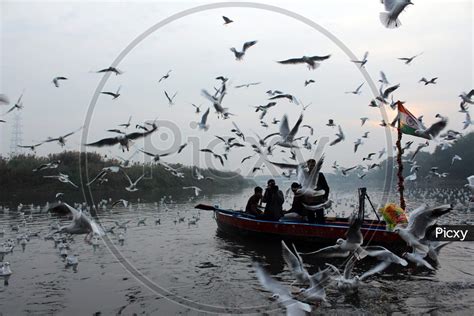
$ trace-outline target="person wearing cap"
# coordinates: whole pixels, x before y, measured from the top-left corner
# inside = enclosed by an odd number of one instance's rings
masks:
[[[246,206],[245,213],[257,216],[262,215],[262,211],[258,208],[261,206],[261,201],[263,194],[263,189],[259,186],[258,186],[254,188],[254,193],[249,199]]]
[[[265,208],[263,218],[271,220],[279,220],[283,214],[282,213],[282,208],[284,201],[284,197],[283,193],[276,184],[274,179],[270,179],[267,183],[267,187],[263,196],[262,200],[265,204]]]
[[[293,182],[291,185],[291,189],[294,195],[292,205],[290,209],[286,211],[282,212],[286,215],[287,214],[295,213],[302,217],[305,217],[309,223],[314,223],[315,221],[315,216],[314,212],[306,210],[304,206],[305,200],[303,195],[301,194],[296,194],[297,190],[301,189],[301,185],[297,182]]]

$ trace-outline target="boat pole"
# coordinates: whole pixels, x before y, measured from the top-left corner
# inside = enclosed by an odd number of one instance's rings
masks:
[[[397,131],[397,140],[396,144],[397,150],[397,158],[398,170],[397,174],[398,180],[398,190],[400,198],[400,206],[404,211],[406,207],[404,196],[404,182],[403,173],[402,152],[402,148],[401,144],[402,136],[402,132],[400,128],[400,122],[398,122]]]

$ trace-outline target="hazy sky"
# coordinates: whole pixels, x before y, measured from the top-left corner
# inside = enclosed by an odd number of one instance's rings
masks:
[[[212,147],[218,153],[223,153],[224,147],[211,142],[215,135],[231,136],[232,120],[250,137],[255,132],[262,136],[278,130],[278,125],[271,124],[272,119],[288,115],[291,128],[302,111],[301,107],[283,100],[270,110],[264,120],[268,123],[269,129],[262,128],[252,106],[267,104],[267,89],[278,89],[295,95],[305,104],[312,103],[304,113],[303,124],[313,125],[315,132],[310,141],[326,136],[333,140],[336,130],[325,125],[330,118],[341,125],[346,135],[346,141],[326,149],[326,171],[335,159],[345,167],[361,162],[363,156],[386,147],[385,130],[378,125],[382,117],[379,109],[367,107],[373,96],[365,83],[360,96],[343,93],[356,88],[364,79],[360,71],[338,47],[323,35],[297,20],[272,12],[249,8],[226,8],[197,13],[173,22],[150,35],[128,54],[118,67],[125,72],[119,76],[111,75],[103,90],[114,91],[121,85],[121,95],[116,101],[105,95],[99,96],[86,140],[79,132],[68,140],[66,149],[79,149],[80,144],[114,135],[105,131],[126,122],[131,114],[133,124],[156,118],[168,121],[180,128],[180,143],[191,137],[192,144],[179,155],[165,157],[165,161],[205,166],[205,154],[196,152],[201,148]],[[86,111],[102,75],[91,72],[109,66],[122,50],[140,34],[163,19],[183,10],[211,2],[178,1],[162,2],[149,2],[1,1],[1,67],[0,92],[8,95],[13,103],[24,90],[22,117],[23,143],[30,144],[73,131],[85,124]],[[401,14],[402,27],[388,30],[380,24],[379,15],[383,8],[379,1],[335,1],[259,1],[293,11],[312,20],[328,30],[361,58],[365,51],[369,51],[367,70],[376,83],[379,78],[379,71],[384,70],[391,84],[401,83],[394,96],[407,102],[406,106],[416,115],[423,115],[426,125],[434,122],[436,112],[450,117],[449,128],[461,129],[464,115],[459,112],[459,93],[473,88],[472,1],[416,1]],[[201,104],[203,111],[212,105],[199,94],[202,88],[212,91],[218,82],[213,78],[220,75],[229,76],[228,91],[223,103],[235,116],[227,120],[218,119],[212,108],[209,118],[210,129],[206,132],[195,129],[191,123],[200,120],[190,103]],[[303,65],[280,65],[274,61],[305,55],[321,55],[332,54],[317,70],[309,70]],[[241,165],[240,160],[253,152],[248,148],[232,150],[225,169],[242,168],[245,172],[255,166],[256,157]],[[168,152],[176,136],[163,126],[150,140],[156,151]],[[0,154],[9,154],[13,113],[9,113],[0,127],[1,142]],[[229,48],[234,46],[240,50],[244,41],[258,40],[257,44],[250,48],[242,61],[236,61]],[[55,142],[39,146],[37,153],[41,155],[62,150]],[[354,141],[366,131],[370,131],[369,137],[355,155],[353,151]],[[417,81],[422,77],[439,77],[437,85],[424,86]],[[163,91],[178,92],[173,107],[168,106]],[[57,89],[51,82],[56,75],[70,78]],[[407,57],[422,53],[409,67],[396,57]],[[98,152],[126,157],[116,146]],[[275,148],[273,160],[282,161],[290,155]],[[260,85],[236,89],[234,85],[261,81]],[[234,23],[223,27],[222,14],[232,18]],[[158,79],[171,68],[171,77],[158,84]],[[313,79],[317,83],[304,87],[304,80]],[[371,118],[362,128],[359,117]],[[388,118],[392,119],[396,113],[387,107]],[[143,146],[140,140],[128,155]],[[307,159],[312,153],[304,149],[300,152]],[[298,135],[308,135],[308,129],[301,129]],[[9,107],[1,106],[0,113],[5,113]],[[405,140],[423,141],[407,136]],[[135,159],[143,159],[141,154],[136,154]]]

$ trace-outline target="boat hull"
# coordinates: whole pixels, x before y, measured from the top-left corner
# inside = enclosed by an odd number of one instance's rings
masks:
[[[349,226],[348,222],[341,219],[329,220],[324,224],[316,224],[304,223],[293,221],[272,221],[260,220],[248,217],[238,212],[234,212],[226,210],[215,210],[215,217],[219,230],[223,233],[240,237],[277,239],[282,240],[290,240],[298,242],[328,244],[334,244],[338,238],[344,238]],[[395,233],[386,230],[385,225],[374,221],[366,221],[362,227],[361,231],[364,237],[364,244],[379,245],[387,245],[391,248],[400,248],[405,246],[403,240]]]

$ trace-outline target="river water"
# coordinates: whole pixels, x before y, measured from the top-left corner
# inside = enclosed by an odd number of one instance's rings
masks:
[[[106,228],[113,226],[115,222],[129,221],[122,246],[118,241],[118,229],[115,234],[108,233],[96,248],[84,241],[82,236],[75,236],[68,252],[78,254],[79,263],[76,271],[66,267],[53,241],[44,239],[50,232],[50,224],[55,221],[55,216],[33,212],[31,220],[27,211],[24,217],[13,211],[0,212],[0,231],[5,230],[1,243],[8,238],[16,238],[19,233],[11,230],[11,225],[20,225],[20,233],[28,229],[32,232],[39,232],[39,237],[32,237],[23,249],[18,243],[12,254],[7,254],[4,260],[11,264],[12,275],[7,284],[0,284],[0,315],[118,315],[170,315],[174,314],[204,315],[210,312],[284,314],[285,310],[271,298],[271,294],[263,290],[256,277],[253,261],[261,263],[269,273],[288,286],[294,280],[283,263],[279,242],[235,239],[219,233],[211,211],[198,211],[193,208],[197,203],[217,204],[227,208],[241,208],[250,194],[250,190],[235,194],[190,198],[186,202],[159,204],[134,202],[132,207],[99,211],[100,222]],[[440,256],[440,265],[435,272],[411,266],[400,268],[396,267],[371,278],[361,286],[357,294],[348,296],[342,294],[331,284],[327,289],[328,304],[313,307],[313,313],[342,314],[417,314],[421,313],[470,315],[474,314],[474,247],[472,242],[455,242],[444,248]],[[472,219],[469,210],[456,210],[444,218],[444,222],[463,223]],[[375,262],[364,262],[365,258],[353,268],[357,274],[367,270]],[[335,208],[338,215],[347,208],[351,198],[341,201]],[[315,272],[324,262],[307,262],[309,272]],[[200,216],[196,225],[188,224],[188,220]],[[327,260],[342,269],[342,261]],[[139,218],[146,218],[146,225],[137,225]],[[59,221],[66,224],[68,217],[60,217]],[[184,221],[179,223],[178,217],[185,217]],[[159,217],[161,224],[154,224]]]

